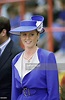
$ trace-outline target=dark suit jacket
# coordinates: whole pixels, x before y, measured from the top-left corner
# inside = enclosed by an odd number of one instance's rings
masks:
[[[12,72],[12,63],[11,65],[12,60],[16,54],[24,50],[21,49],[21,48],[14,44],[15,43],[11,40],[7,46],[6,47],[3,53],[0,58],[0,100],[2,99],[3,100],[4,97],[4,100],[11,100],[11,84],[12,82],[11,83],[12,79],[12,74],[11,76]]]

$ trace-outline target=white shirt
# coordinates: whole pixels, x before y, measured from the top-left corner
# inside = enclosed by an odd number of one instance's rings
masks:
[[[39,63],[38,55],[37,54],[37,49],[30,61],[28,63],[28,59],[27,61],[24,57],[23,59],[23,53],[22,56],[22,75],[21,76],[23,77],[28,73],[34,69]]]
[[[7,40],[2,44],[0,45],[1,53],[1,55],[10,41],[11,39],[9,36],[8,40]]]

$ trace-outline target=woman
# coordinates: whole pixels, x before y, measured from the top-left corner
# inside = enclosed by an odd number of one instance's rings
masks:
[[[16,55],[12,62],[12,100],[59,100],[59,90],[58,73],[56,63],[56,61],[53,53],[46,50],[44,50],[40,48],[37,47],[37,42],[39,38],[40,34],[44,29],[43,28],[43,22],[44,18],[41,16],[33,16],[31,20],[27,21],[23,21],[21,22],[21,26],[12,30],[11,31],[11,32],[15,32],[20,33],[21,36],[21,40],[24,45],[25,49],[26,50],[22,53],[18,53],[20,54]]]

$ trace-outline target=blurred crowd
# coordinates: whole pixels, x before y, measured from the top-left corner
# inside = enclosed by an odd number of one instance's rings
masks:
[[[47,0],[26,0],[25,3],[25,12],[24,19],[26,20],[30,19],[32,15],[38,15],[36,14],[44,16],[44,27],[47,27],[48,25],[47,20],[48,22],[48,17],[47,12],[49,8],[49,6],[47,2]],[[18,3],[12,3],[8,4],[3,4],[2,8],[1,9],[1,15],[9,18],[10,20],[11,28],[14,28],[20,25],[21,18],[20,17],[20,12],[19,14],[20,9],[19,5],[21,4]],[[65,0],[52,0],[53,10],[53,20],[52,27],[65,27]],[[54,44],[54,51],[52,52],[56,53],[58,50],[64,54],[65,52],[65,34],[64,34],[65,32],[59,32],[61,31],[54,32],[56,31],[52,32]],[[42,33],[38,42],[39,47],[47,49],[47,34],[49,34],[45,32],[43,35]],[[20,44],[20,37],[13,34],[12,33],[11,37],[15,43],[16,42],[19,46]]]

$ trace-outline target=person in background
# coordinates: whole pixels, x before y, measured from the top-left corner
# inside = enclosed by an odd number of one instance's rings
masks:
[[[11,39],[10,37],[10,33],[9,32],[11,28],[9,19],[5,17],[1,16],[0,17],[0,100],[11,100],[11,90],[12,76],[12,67],[11,63],[14,56],[18,53],[23,51],[23,49],[16,45],[15,44]]]
[[[29,20],[34,14],[36,7],[38,6],[37,1],[33,0],[34,1],[31,0],[29,0],[25,2],[25,7],[26,7],[24,16],[24,20]]]
[[[59,23],[62,25],[60,26],[65,28],[65,0],[60,0],[62,9],[60,12],[59,17]],[[62,32],[60,47],[60,50],[64,56],[65,54],[65,31]]]
[[[17,54],[12,61],[12,93],[11,100],[60,100],[59,95],[59,88],[58,73],[55,57],[53,53],[53,52],[48,51],[40,48],[37,46],[37,42],[39,38],[41,33],[44,32],[43,23],[44,19],[45,18],[39,15],[34,15],[36,16],[32,16],[31,20],[27,20],[21,21],[21,23],[20,27],[15,28],[10,31],[11,33],[16,32],[20,34],[22,43],[23,43],[25,48],[24,52]]]
[[[18,27],[20,24],[20,16],[18,10],[18,4],[17,6],[13,4],[11,5],[7,8],[7,12],[9,16],[10,23],[11,27],[11,29]],[[18,45],[20,46],[20,36],[12,34],[10,36],[13,41]]]
[[[63,58],[64,60],[64,58],[60,56],[64,56],[65,54],[65,32],[63,31],[60,32],[54,32],[55,38],[58,42],[59,39],[59,43],[57,46],[57,42],[56,45],[57,48],[58,46],[59,45],[59,48],[55,53],[57,57],[60,57],[59,59]],[[60,0],[61,8],[61,9],[58,16],[57,26],[61,27],[62,28],[63,27],[64,29],[65,25],[65,0]],[[56,27],[56,24],[55,25]]]

